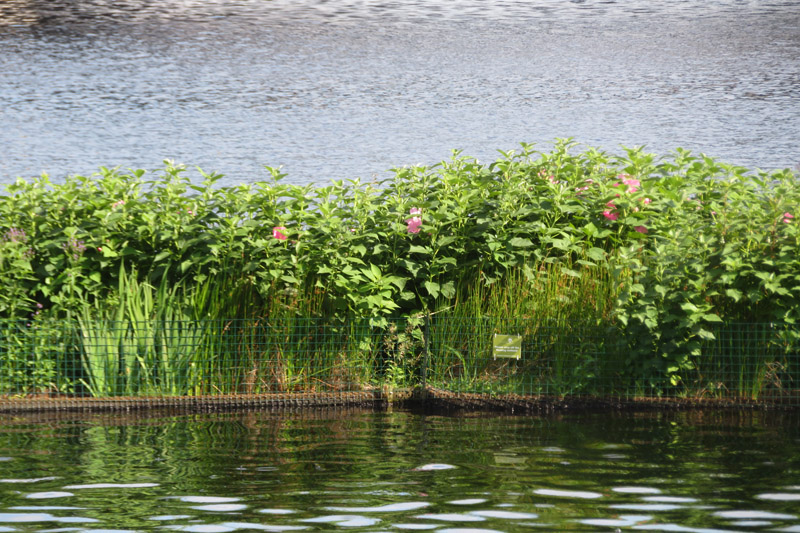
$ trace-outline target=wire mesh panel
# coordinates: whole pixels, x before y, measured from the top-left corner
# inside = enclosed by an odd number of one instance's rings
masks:
[[[74,326],[69,323],[61,321],[55,322],[43,321],[31,322],[9,321],[0,321],[0,395],[7,396],[31,395],[57,393],[74,393],[76,389],[75,384],[80,379],[79,344]]]
[[[136,399],[170,398],[174,399],[223,398],[232,404],[242,398],[272,396],[282,400],[297,395],[322,395],[325,399],[374,398],[384,400],[399,392],[427,387],[456,394],[498,396],[708,400],[800,406],[800,334],[795,326],[780,324],[724,324],[708,335],[680,369],[666,372],[657,364],[663,355],[653,351],[647,365],[642,365],[640,343],[653,341],[626,337],[625,331],[611,325],[497,317],[464,318],[432,315],[397,319],[364,319],[336,320],[294,317],[196,321],[158,319],[146,321],[62,321],[0,322],[0,401],[34,399],[85,399],[126,402]],[[519,352],[512,357],[497,353],[496,334],[519,339]]]
[[[531,319],[491,318],[468,319],[447,317],[432,319],[430,329],[430,364],[427,372],[429,385],[450,392],[558,396],[585,396],[632,399],[670,399],[686,401],[721,400],[738,403],[775,403],[800,406],[800,353],[797,328],[789,325],[765,324],[723,324],[702,342],[695,354],[667,354],[653,350],[643,362],[638,343],[655,344],[651,339],[628,338],[625,331],[613,326],[592,324],[543,322]],[[493,353],[492,336],[499,333],[523,337],[520,359],[497,358]],[[682,366],[673,368],[661,361],[669,356],[683,360]]]
[[[344,392],[362,390],[375,385],[381,331],[366,320],[332,322],[318,319],[289,317],[274,319],[246,319],[198,322],[185,321],[150,323],[95,324],[83,325],[82,363],[89,380],[85,382],[87,391],[93,396],[138,395],[194,395],[259,394],[281,392]]]
[[[215,397],[233,398],[266,395],[322,395],[326,398],[380,390],[385,387],[409,388],[415,385],[421,372],[423,334],[420,320],[353,319],[345,321],[312,318],[285,317],[206,321],[167,320],[119,321],[0,322],[0,399],[63,398],[105,399]]]
[[[752,324],[738,323],[718,328],[714,333],[715,338],[704,341],[701,355],[693,371],[687,378],[686,387],[699,395],[721,398],[741,398],[757,401],[797,401],[800,384],[800,345],[797,327],[785,324],[763,323]]]
[[[550,323],[529,319],[497,318],[432,318],[430,329],[429,384],[451,391],[531,395],[601,394],[613,390],[616,370],[614,363],[620,360],[621,340],[604,326],[568,323]],[[493,348],[493,339],[496,334],[521,336],[522,345],[519,359],[496,357]]]

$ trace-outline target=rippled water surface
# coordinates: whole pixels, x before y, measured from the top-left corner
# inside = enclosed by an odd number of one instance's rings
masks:
[[[289,414],[259,413],[158,417],[101,416],[79,418],[67,416],[4,417],[0,418],[0,531],[188,531],[192,532],[265,531],[387,531],[430,530],[440,533],[498,531],[800,531],[800,435],[796,416],[754,413],[586,415],[557,418],[509,417],[449,417],[397,412],[310,412]]]
[[[0,6],[0,184],[46,171],[54,177],[95,171],[101,165],[156,169],[165,158],[227,174],[227,185],[266,179],[263,165],[282,166],[292,182],[325,184],[331,179],[373,176],[395,166],[439,161],[458,148],[485,161],[521,142],[536,142],[545,150],[556,137],[573,137],[582,143],[620,153],[620,145],[644,145],[662,155],[680,146],[754,168],[791,167],[800,162],[800,6],[796,0],[463,0],[441,1],[401,0],[4,0]]]

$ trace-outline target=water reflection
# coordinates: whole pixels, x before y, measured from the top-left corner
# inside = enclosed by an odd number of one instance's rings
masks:
[[[308,413],[260,413],[166,417],[32,418],[0,417],[0,452],[10,457],[0,468],[0,530],[45,530],[71,523],[106,529],[146,530],[153,527],[198,532],[250,530],[285,531],[342,528],[421,530],[519,531],[535,527],[546,530],[579,531],[594,528],[682,531],[727,531],[733,528],[772,526],[786,531],[800,528],[795,502],[772,498],[768,495],[800,493],[794,474],[799,465],[797,416],[725,413],[566,416],[562,418],[454,418],[399,412]],[[751,470],[753,451],[765,452],[775,464]],[[603,451],[625,448],[627,457],[609,462]],[[52,493],[52,501],[32,506],[28,495]],[[567,467],[551,460],[553,448],[572,462]],[[494,462],[497,453],[514,454],[518,462]],[[459,467],[418,471],[419,465],[445,464]],[[69,487],[75,489],[68,498],[57,495]]]

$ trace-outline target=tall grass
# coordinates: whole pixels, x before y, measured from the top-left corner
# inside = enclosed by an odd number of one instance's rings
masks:
[[[127,271],[121,266],[119,274],[119,285],[116,302],[103,305],[96,301],[94,305],[85,303],[78,323],[81,331],[84,378],[79,381],[92,396],[111,396],[141,394],[184,395],[194,391],[198,383],[197,362],[207,358],[201,348],[207,344],[208,327],[205,321],[196,319],[188,305],[190,299],[181,285],[169,286],[165,275],[158,288],[139,280],[135,269]]]
[[[495,283],[488,284],[477,281],[462,284],[452,306],[437,313],[433,320],[436,326],[431,345],[431,368],[436,370],[428,379],[445,387],[474,389],[478,384],[488,390],[502,389],[506,392],[531,391],[554,394],[585,392],[599,386],[595,379],[608,365],[618,346],[612,345],[616,335],[612,324],[613,302],[618,286],[608,268],[543,261],[513,269]],[[492,339],[494,334],[521,334],[524,338],[522,362],[492,358]]]

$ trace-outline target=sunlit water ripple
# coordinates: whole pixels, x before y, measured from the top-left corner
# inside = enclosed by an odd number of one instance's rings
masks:
[[[10,460],[0,463],[0,531],[180,531],[204,533],[239,531],[389,531],[434,530],[438,532],[587,531],[637,530],[656,531],[800,531],[798,470],[800,435],[796,415],[753,413],[654,414],[621,416],[577,415],[557,419],[522,417],[457,418],[398,412],[309,413],[285,414],[257,413],[161,417],[3,417],[0,421],[0,452]],[[607,457],[612,449],[619,457]]]
[[[545,150],[556,137],[573,137],[582,143],[620,153],[620,145],[645,145],[662,155],[679,146],[753,168],[789,168],[800,162],[800,12],[795,1],[540,0],[383,1],[379,0],[208,0],[126,1],[5,0],[0,7],[0,184],[46,171],[57,179],[69,173],[91,173],[102,165],[155,169],[167,158],[227,174],[226,185],[266,179],[264,165],[283,166],[291,182],[327,184],[331,179],[369,178],[397,165],[439,162],[455,148],[487,161],[523,142],[536,142]]]

